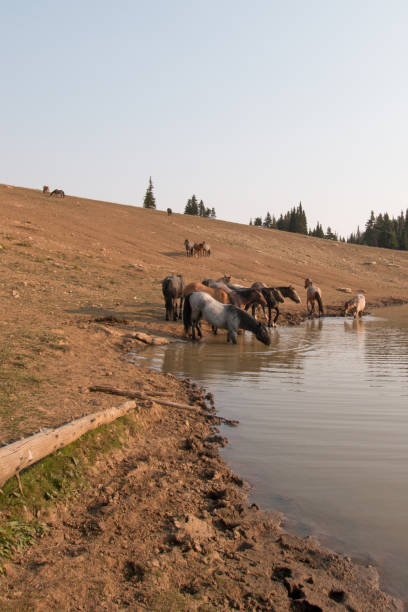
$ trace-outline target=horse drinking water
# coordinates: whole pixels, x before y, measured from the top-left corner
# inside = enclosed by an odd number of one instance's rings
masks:
[[[270,337],[267,329],[265,325],[258,322],[250,315],[239,308],[232,305],[225,305],[218,302],[208,294],[203,292],[197,292],[191,294],[185,298],[183,318],[186,335],[190,327],[192,328],[192,339],[195,340],[195,332],[197,329],[198,336],[202,336],[199,324],[200,319],[203,319],[213,326],[227,330],[227,341],[231,341],[235,345],[237,342],[237,333],[239,328],[250,331],[255,334],[258,340],[266,345],[270,345]]]
[[[358,317],[362,317],[365,308],[366,302],[365,296],[362,294],[357,294],[351,299],[345,302],[344,316],[347,316],[347,314],[353,314],[354,318]]]

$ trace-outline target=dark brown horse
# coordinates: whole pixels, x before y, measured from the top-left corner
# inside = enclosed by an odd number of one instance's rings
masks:
[[[288,298],[297,303],[301,302],[300,298],[292,285],[286,286],[267,287],[263,282],[255,282],[252,286],[261,290],[267,302],[268,308],[268,326],[272,327],[276,326],[278,318],[280,314],[278,303],[284,303],[284,298]],[[271,321],[271,311],[275,309],[275,317],[273,321]],[[254,306],[252,313],[254,317]]]
[[[172,215],[172,210],[171,208],[167,208],[167,213],[169,216]]]
[[[66,197],[65,196],[65,194],[63,190],[61,189],[55,189],[50,193],[50,197],[54,195],[55,196],[60,196],[62,198]]]
[[[165,301],[166,317],[167,322],[173,317],[174,322],[179,318],[182,318],[183,295],[184,285],[184,281],[182,275],[171,275],[164,278],[162,282],[162,290]],[[179,315],[177,312],[177,299],[180,299],[179,308]]]

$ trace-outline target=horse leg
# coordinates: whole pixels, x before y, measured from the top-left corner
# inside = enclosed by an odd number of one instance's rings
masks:
[[[218,328],[216,326],[212,325],[212,330],[214,335],[217,335],[217,332]]]
[[[276,314],[272,324],[272,327],[276,327],[277,322],[280,312],[278,306],[275,306],[275,308]]]

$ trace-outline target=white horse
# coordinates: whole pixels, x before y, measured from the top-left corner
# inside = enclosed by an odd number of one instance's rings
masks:
[[[192,328],[192,339],[195,340],[195,329],[201,338],[202,334],[199,325],[200,320],[203,319],[213,326],[227,330],[227,341],[231,341],[233,344],[237,344],[237,332],[239,328],[250,331],[255,334],[258,340],[266,345],[270,345],[270,337],[266,326],[258,322],[250,315],[236,306],[222,304],[206,293],[202,292],[194,292],[185,298],[183,317],[186,335],[190,327]]]
[[[319,287],[313,285],[312,280],[307,278],[305,282],[304,286],[306,290],[306,301],[308,313],[310,314],[314,313],[315,299],[318,303],[319,311],[319,317],[323,312],[323,305],[321,297],[321,291]]]
[[[356,316],[362,317],[365,308],[366,302],[365,296],[362,294],[358,294],[349,300],[345,302],[345,307],[344,316],[347,316],[348,313],[353,314],[354,318],[358,317]]]

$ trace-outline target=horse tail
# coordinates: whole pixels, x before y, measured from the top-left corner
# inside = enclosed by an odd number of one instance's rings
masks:
[[[321,297],[318,292],[316,292],[314,297],[315,297],[318,303],[319,309],[319,313],[322,314],[323,314],[323,305]]]
[[[190,300],[192,294],[190,294],[185,297],[184,303],[183,314],[183,321],[184,325],[185,333],[187,336],[189,328],[192,326],[192,310]]]

